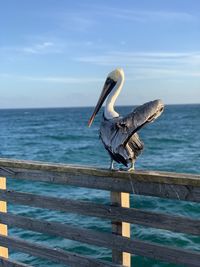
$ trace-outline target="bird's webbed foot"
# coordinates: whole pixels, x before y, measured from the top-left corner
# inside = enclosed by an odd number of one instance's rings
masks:
[[[132,161],[131,166],[127,171],[129,172],[133,172],[135,170],[134,161],[133,163]]]
[[[130,168],[119,168],[118,170],[121,171],[126,171],[131,172],[135,170],[134,163],[136,162],[131,162],[131,164]],[[116,169],[114,167],[114,161],[115,160],[111,159],[109,170],[113,171],[116,170],[118,169]]]
[[[134,165],[135,164],[131,164],[131,167],[129,168],[121,168],[118,170],[123,171],[133,172],[135,170]]]

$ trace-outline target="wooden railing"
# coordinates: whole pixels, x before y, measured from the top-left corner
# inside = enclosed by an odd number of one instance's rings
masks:
[[[134,208],[130,208],[129,199],[131,193],[142,195],[173,199],[187,201],[200,202],[200,176],[196,175],[156,172],[135,171],[131,173],[122,171],[108,171],[108,170],[59,164],[0,159],[0,200],[0,266],[19,267],[28,265],[21,263],[12,261],[8,256],[8,252],[7,248],[57,262],[69,266],[83,266],[87,267],[92,266],[96,267],[105,266],[131,266],[131,254],[143,256],[172,263],[182,264],[185,266],[200,266],[200,253],[196,251],[188,250],[130,238],[130,224],[135,224],[150,227],[195,235],[200,235],[200,220],[187,217],[152,212]],[[40,195],[29,193],[6,190],[4,177],[9,177],[15,179],[23,179],[27,180],[48,182],[54,184],[59,184],[107,190],[111,192],[111,201],[110,205],[99,204],[87,201],[81,201]],[[112,233],[108,233],[80,228],[70,225],[56,222],[39,220],[24,216],[16,215],[6,211],[6,202],[10,203],[80,214],[82,215],[98,217],[102,219],[109,219],[112,223]],[[7,227],[15,227],[64,238],[111,249],[113,252],[113,258],[112,262],[104,261],[65,251],[60,249],[56,249],[7,235]]]

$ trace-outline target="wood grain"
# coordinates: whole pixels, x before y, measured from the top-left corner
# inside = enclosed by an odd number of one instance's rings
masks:
[[[26,161],[6,159],[0,158],[0,175],[7,176],[17,179],[23,179],[56,183],[106,190],[117,192],[133,193],[133,188],[135,194],[154,196],[166,198],[184,200],[189,201],[200,202],[200,176],[198,175],[173,173],[169,172],[147,171],[136,171],[132,172],[120,171],[113,171],[91,167],[80,166],[42,162]]]
[[[21,179],[37,181],[41,181],[50,183],[70,185],[90,188],[106,190],[116,192],[122,192],[133,193],[134,189],[134,194],[151,196],[189,201],[200,202],[200,188],[199,183],[200,179],[197,179],[192,176],[190,179],[182,178],[181,176],[175,179],[171,178],[171,179],[161,176],[162,177],[142,173],[138,172],[130,174],[126,172],[111,172],[112,176],[98,176],[101,174],[103,175],[104,171],[100,169],[93,174],[89,172],[86,174],[80,172],[76,173],[57,171],[50,171],[26,169],[12,168],[13,174],[7,173],[11,178],[17,179]],[[0,170],[0,174],[4,175],[6,174],[5,170]],[[194,187],[193,184],[197,184]],[[105,170],[105,175],[107,173]],[[8,170],[11,172],[11,169]],[[121,178],[117,177],[121,176]],[[151,182],[156,181],[158,182]]]
[[[33,266],[21,263],[14,261],[11,260],[6,258],[1,258],[0,256],[0,266],[3,267],[31,267]]]
[[[97,260],[90,257],[83,256],[73,253],[64,251],[60,249],[56,248],[51,248],[47,246],[36,243],[32,243],[19,238],[8,237],[0,235],[0,242],[6,246],[15,250],[35,256],[54,261],[62,264],[66,264],[67,266],[78,267],[76,266],[83,267],[120,267],[120,265],[117,265],[109,262]]]
[[[78,228],[73,226],[59,223],[43,221],[32,219],[23,216],[8,214],[0,214],[1,218],[9,225],[43,233],[51,235],[61,236],[61,237],[86,243],[105,247],[119,251],[124,251],[129,253],[147,257],[173,263],[180,264],[185,264],[189,266],[194,266],[199,267],[200,257],[200,253],[178,248],[166,246],[150,242],[141,241],[137,240],[133,240],[129,238],[114,234],[100,232],[92,230]],[[2,239],[3,236],[0,237],[0,242],[8,239]],[[8,244],[3,241],[3,244]]]
[[[157,213],[129,208],[126,203],[122,208],[122,199],[130,194],[128,193],[188,201],[200,202],[200,175],[182,174],[166,172],[142,171],[127,172],[121,171],[112,171],[90,167],[28,161],[5,159],[0,159],[0,175],[15,179],[23,179],[33,181],[41,181],[51,183],[69,185],[106,190],[113,192],[112,199],[112,205],[105,205],[79,201],[40,196],[32,194],[6,191],[5,186],[1,184],[0,193],[1,205],[0,218],[1,226],[5,224],[48,234],[62,236],[62,237],[90,244],[107,247],[117,252],[116,255],[123,255],[122,251],[129,254],[134,254],[173,263],[199,267],[200,257],[200,253],[173,247],[165,246],[154,243],[129,239],[129,223],[136,224],[190,234],[200,235],[200,220],[196,220],[179,216]],[[17,204],[28,205],[43,208],[52,209],[109,219],[113,222],[113,234],[78,228],[68,225],[64,225],[59,223],[42,221],[6,213],[6,201]],[[0,241],[1,247],[10,247],[23,252],[73,266],[120,266],[116,264],[104,262],[59,250],[52,249],[45,246],[6,236],[8,228],[4,228],[3,233],[1,230]],[[10,264],[12,263],[5,259],[6,255],[4,252],[4,264]],[[130,262],[125,264],[129,266]]]
[[[128,223],[118,219],[119,217],[117,218],[111,222],[112,224],[112,233],[116,235],[124,236],[130,238],[130,223]],[[128,193],[111,192],[111,202],[113,206],[119,207],[123,207],[130,208],[130,194]],[[124,252],[114,249],[112,252],[112,260],[114,263],[121,264],[125,266],[130,267],[131,265],[131,254],[126,252]]]
[[[170,230],[175,232],[179,232],[196,235],[200,235],[200,219],[192,219],[188,217],[166,214],[155,212],[140,210],[133,208],[118,207],[113,205],[109,205],[97,204],[91,202],[85,201],[81,201],[59,198],[36,195],[37,194],[25,193],[10,191],[0,190],[0,198],[14,204],[28,205],[30,206],[55,210],[67,212],[71,212],[79,214],[107,219],[117,222],[125,222],[156,228]]]
[[[122,249],[130,253],[163,261],[177,264],[181,264],[192,267],[199,267],[200,257],[200,253],[188,250],[172,247],[162,245],[150,242],[135,240],[131,240],[127,238],[119,236],[114,237],[120,242],[119,246],[124,248]],[[72,266],[83,266],[87,267],[106,266],[119,266],[119,265],[107,263],[106,262],[102,263],[101,261],[94,260],[88,257],[85,257],[70,253],[64,251],[59,249],[51,249],[48,247],[34,243],[34,244],[20,239],[11,237],[5,236],[0,235],[0,242],[5,246],[9,247],[19,251],[40,257],[45,258],[56,261],[60,263],[69,264]]]
[[[59,173],[70,174],[74,176],[87,176],[85,177],[91,176],[111,178],[119,178],[125,181],[129,179],[134,179],[141,182],[148,182],[169,184],[180,185],[186,185],[200,187],[200,175],[167,172],[149,171],[136,171],[132,172],[122,171],[111,171],[107,169],[101,169],[93,167],[79,166],[73,165],[59,164],[43,162],[29,161],[10,159],[0,158],[0,167],[6,168],[8,172],[1,169],[1,173],[5,172],[7,177],[10,170],[10,177],[15,171],[20,170],[30,170],[43,171],[53,173]]]

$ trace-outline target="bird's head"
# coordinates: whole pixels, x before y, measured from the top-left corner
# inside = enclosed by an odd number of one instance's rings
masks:
[[[104,102],[107,97],[111,92],[117,83],[120,79],[124,79],[124,72],[122,68],[118,68],[109,73],[104,84],[102,91],[96,106],[93,113],[88,122],[88,126],[90,127],[95,117],[99,111]]]
[[[124,72],[122,68],[118,68],[114,70],[108,74],[107,79],[109,79],[109,78],[116,82],[120,79],[123,78],[124,78]]]

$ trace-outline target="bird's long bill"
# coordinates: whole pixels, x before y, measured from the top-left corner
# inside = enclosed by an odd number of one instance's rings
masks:
[[[88,127],[90,127],[93,122],[94,119],[97,114],[98,113],[106,98],[110,93],[116,84],[116,82],[110,78],[107,78],[98,101],[93,113],[88,122]]]

